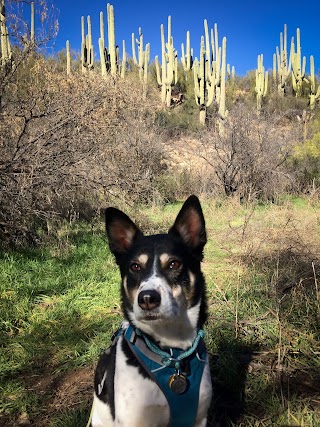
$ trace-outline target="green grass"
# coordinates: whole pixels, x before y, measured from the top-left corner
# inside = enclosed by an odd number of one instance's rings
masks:
[[[320,294],[319,265],[320,243],[319,234],[320,206],[305,199],[286,200],[276,205],[241,206],[233,201],[203,201],[209,240],[205,250],[204,270],[208,286],[209,316],[206,339],[211,358],[211,369],[215,392],[209,425],[262,426],[320,426]],[[119,302],[119,274],[108,248],[102,225],[92,230],[85,226],[78,226],[61,230],[60,239],[46,247],[21,251],[0,253],[0,381],[0,424],[14,427],[23,416],[36,426],[65,427],[85,426],[90,410],[93,369],[99,354],[109,343],[113,332],[118,328],[121,317]],[[159,208],[143,208],[139,223],[153,232],[164,232],[173,222],[181,204],[177,203]],[[139,218],[137,211],[132,211],[133,217]]]

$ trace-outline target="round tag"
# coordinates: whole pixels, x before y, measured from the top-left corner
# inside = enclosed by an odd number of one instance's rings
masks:
[[[187,388],[188,384],[188,381],[183,375],[179,374],[173,374],[169,379],[168,384],[171,390],[176,394],[181,394],[185,392]]]

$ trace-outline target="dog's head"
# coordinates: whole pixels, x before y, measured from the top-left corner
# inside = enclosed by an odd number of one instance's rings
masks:
[[[115,257],[120,269],[122,280],[122,304],[125,316],[133,324],[159,341],[165,334],[171,343],[169,336],[178,338],[179,343],[186,339],[193,339],[196,328],[201,327],[205,320],[206,314],[205,286],[200,264],[203,257],[203,250],[206,240],[205,222],[199,200],[196,196],[190,196],[183,205],[173,225],[167,234],[145,236],[129,217],[120,210],[113,208],[106,209],[106,228],[110,249]]]

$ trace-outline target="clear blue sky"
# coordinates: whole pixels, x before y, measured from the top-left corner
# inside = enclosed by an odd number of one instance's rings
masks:
[[[200,39],[204,32],[203,21],[207,19],[209,28],[213,28],[214,23],[218,23],[218,28],[220,44],[223,36],[227,36],[227,62],[235,66],[236,74],[243,75],[256,67],[258,54],[264,54],[264,64],[266,68],[272,68],[272,56],[279,43],[279,35],[286,23],[288,28],[288,48],[289,50],[291,37],[295,36],[298,26],[301,32],[301,40],[302,54],[307,57],[307,74],[309,70],[309,58],[312,54],[315,59],[315,69],[317,74],[320,67],[320,26],[318,22],[320,15],[320,1],[311,0],[305,3],[295,0],[271,0],[265,1],[243,0],[201,0],[195,1],[164,0],[156,2],[143,0],[134,1],[124,0],[115,0],[109,2],[114,5],[115,19],[116,43],[122,47],[122,40],[125,40],[127,53],[131,56],[131,33],[134,32],[137,38],[139,26],[142,28],[145,43],[151,43],[151,60],[156,55],[161,54],[160,25],[164,23],[166,29],[168,15],[172,16],[172,32],[175,47],[178,51],[179,59],[181,55],[181,43],[185,41],[187,30],[191,32],[191,45],[194,50],[194,56],[199,56],[199,49]],[[81,28],[80,24],[81,16],[91,15],[94,42],[97,60],[99,58],[97,42],[99,35],[99,12],[104,11],[106,23],[106,1],[97,0],[79,0],[75,1],[65,0],[52,0],[59,12],[59,33],[56,39],[55,51],[65,48],[65,42],[69,38],[72,49],[80,50],[81,36]]]

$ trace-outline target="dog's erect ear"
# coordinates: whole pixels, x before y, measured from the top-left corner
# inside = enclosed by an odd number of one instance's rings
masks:
[[[200,203],[198,199],[194,194],[186,200],[181,209],[177,217],[173,226],[168,232],[179,236],[185,244],[195,250],[202,250],[206,243],[207,242],[205,226],[205,222]]]
[[[132,245],[133,241],[138,237],[144,235],[141,231],[128,216],[121,211],[115,208],[110,207],[106,209],[105,213],[106,225],[106,230],[108,238],[110,250],[115,256],[120,255],[125,253],[129,250]]]

